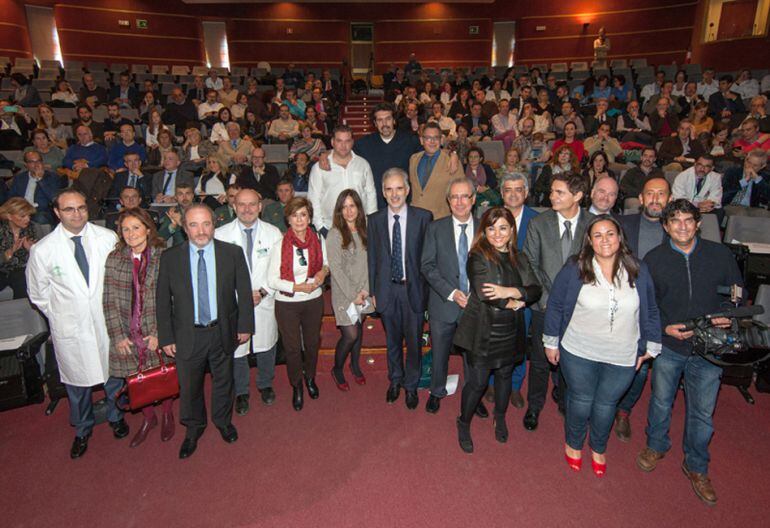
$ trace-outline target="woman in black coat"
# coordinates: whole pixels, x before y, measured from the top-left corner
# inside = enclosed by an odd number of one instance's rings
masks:
[[[505,416],[511,392],[511,379],[513,368],[524,360],[525,340],[526,335],[523,307],[537,301],[543,290],[526,257],[517,252],[515,221],[510,211],[503,207],[495,207],[484,212],[479,230],[468,257],[467,274],[471,293],[454,337],[454,344],[464,351],[468,365],[461,403],[461,415],[457,418],[458,438],[461,449],[467,453],[473,453],[473,444],[470,432],[470,421],[487,387],[490,374],[494,374],[495,394],[494,425],[496,439],[502,443],[507,442],[508,434]]]

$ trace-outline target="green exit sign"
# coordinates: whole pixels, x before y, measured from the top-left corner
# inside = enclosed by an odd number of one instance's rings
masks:
[[[136,19],[136,25],[137,29],[147,29],[148,27],[148,21],[145,19]]]

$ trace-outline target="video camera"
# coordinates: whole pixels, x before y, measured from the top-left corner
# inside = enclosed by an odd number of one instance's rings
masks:
[[[683,331],[694,331],[691,341],[695,352],[710,362],[720,366],[746,366],[758,364],[770,357],[770,334],[769,327],[763,323],[752,319],[753,316],[764,314],[764,306],[755,305],[750,306],[730,308],[720,312],[704,315],[686,322]],[[712,319],[723,318],[730,319],[731,323],[730,328],[722,328],[714,326]]]

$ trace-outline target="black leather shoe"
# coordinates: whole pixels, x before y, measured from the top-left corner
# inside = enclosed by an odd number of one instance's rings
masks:
[[[426,412],[433,414],[435,414],[439,411],[440,407],[440,398],[433,395],[430,395],[425,407]]]
[[[195,451],[197,447],[197,439],[189,438],[186,437],[183,442],[180,449],[179,454],[179,459],[185,459],[191,456]]]
[[[227,426],[219,430],[222,437],[225,442],[230,443],[235,443],[238,439],[238,435],[237,430],[234,425],[230,424]]]
[[[121,439],[126,437],[129,433],[129,427],[124,419],[120,419],[119,421],[115,422],[109,422],[109,427],[113,430],[113,434],[116,439]]]
[[[314,378],[306,378],[306,384],[308,392],[310,398],[316,400],[319,396],[319,390],[315,382]]]
[[[528,410],[525,415],[523,419],[523,424],[525,429],[529,431],[533,431],[537,429],[538,425],[538,420],[539,416],[536,412]]]
[[[263,403],[268,406],[274,403],[276,398],[274,389],[271,387],[269,387],[264,389],[260,389],[261,397]]]
[[[303,397],[303,391],[302,384],[298,386],[293,388],[293,393],[292,404],[295,411],[299,411],[302,410],[304,402]]]
[[[386,398],[386,402],[390,404],[394,403],[399,397],[401,387],[398,385],[390,385],[387,391]]]
[[[405,401],[406,407],[410,410],[414,410],[418,406],[419,400],[418,396],[417,391],[406,391]]]
[[[249,410],[249,394],[244,394],[236,396],[235,407],[235,411],[237,414],[242,416],[247,414]]]
[[[464,452],[470,454],[474,452],[474,448],[470,432],[470,425],[462,422],[458,416],[456,422],[458,433],[458,441],[461,448]]]
[[[480,418],[485,419],[489,417],[489,414],[483,402],[479,402],[479,403],[475,411],[476,416]]]
[[[504,415],[500,416],[496,415],[494,419],[494,423],[495,437],[498,442],[502,443],[506,443],[508,439],[508,430]]]
[[[89,435],[80,437],[76,436],[73,441],[70,452],[70,458],[75,459],[79,458],[86,452],[88,445]]]

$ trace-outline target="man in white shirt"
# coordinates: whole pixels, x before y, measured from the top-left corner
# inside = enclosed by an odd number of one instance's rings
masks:
[[[588,211],[594,215],[611,214],[617,200],[619,188],[617,183],[613,177],[603,177],[595,181],[591,193],[591,205]]]
[[[719,91],[719,84],[714,80],[715,74],[715,70],[712,68],[706,68],[703,72],[701,82],[698,83],[697,88],[697,94],[702,97],[705,101],[709,100],[710,96]]]
[[[31,247],[26,273],[30,301],[49,319],[61,380],[67,391],[70,408],[70,422],[76,431],[70,454],[73,459],[81,457],[86,451],[95,422],[92,401],[92,387],[103,383],[108,402],[107,418],[116,438],[123,438],[129,434],[129,428],[115,404],[116,395],[123,385],[123,379],[109,377],[109,340],[102,303],[105,261],[118,240],[114,231],[89,223],[85,196],[77,190],[68,189],[60,192],[53,201],[54,212],[61,222],[51,233]]]
[[[443,115],[443,105],[439,102],[434,102],[432,105],[432,114],[427,120],[427,122],[434,122],[438,124],[440,128],[445,141],[447,140],[451,141],[457,139],[456,128],[456,124],[454,120],[448,117]]]
[[[206,92],[206,100],[198,105],[198,116],[199,120],[204,122],[210,128],[218,119],[218,113],[220,109],[224,107],[224,105],[217,101],[218,92],[213,89],[208,89]]]
[[[317,229],[324,237],[333,224],[334,209],[339,195],[344,189],[353,189],[359,194],[366,214],[370,214],[377,210],[377,199],[372,172],[368,162],[363,158],[356,155],[352,150],[353,143],[352,130],[346,126],[338,126],[333,130],[332,145],[332,153],[329,157],[330,170],[323,170],[318,163],[312,168],[309,180],[308,197],[314,208],[314,215],[313,222]]]
[[[721,209],[723,191],[721,174],[714,172],[714,159],[711,155],[705,154],[698,157],[695,165],[677,175],[672,186],[672,199],[686,199],[698,207],[701,213],[711,213]]]
[[[665,74],[662,70],[655,73],[655,79],[653,82],[646,85],[641,90],[639,98],[646,102],[653,96],[660,93],[660,89],[663,84],[665,80]]]
[[[249,409],[249,352],[255,355],[257,367],[256,385],[264,405],[271,405],[275,400],[275,393],[272,387],[275,373],[275,359],[278,330],[275,314],[275,292],[267,284],[268,267],[271,249],[280,243],[284,236],[277,228],[259,219],[262,208],[260,195],[254,189],[242,189],[235,196],[234,205],[236,220],[216,229],[214,235],[216,239],[235,244],[243,249],[249,269],[254,309],[255,332],[247,342],[242,344],[236,349],[233,364],[235,403],[235,410],[238,415],[245,415]]]

